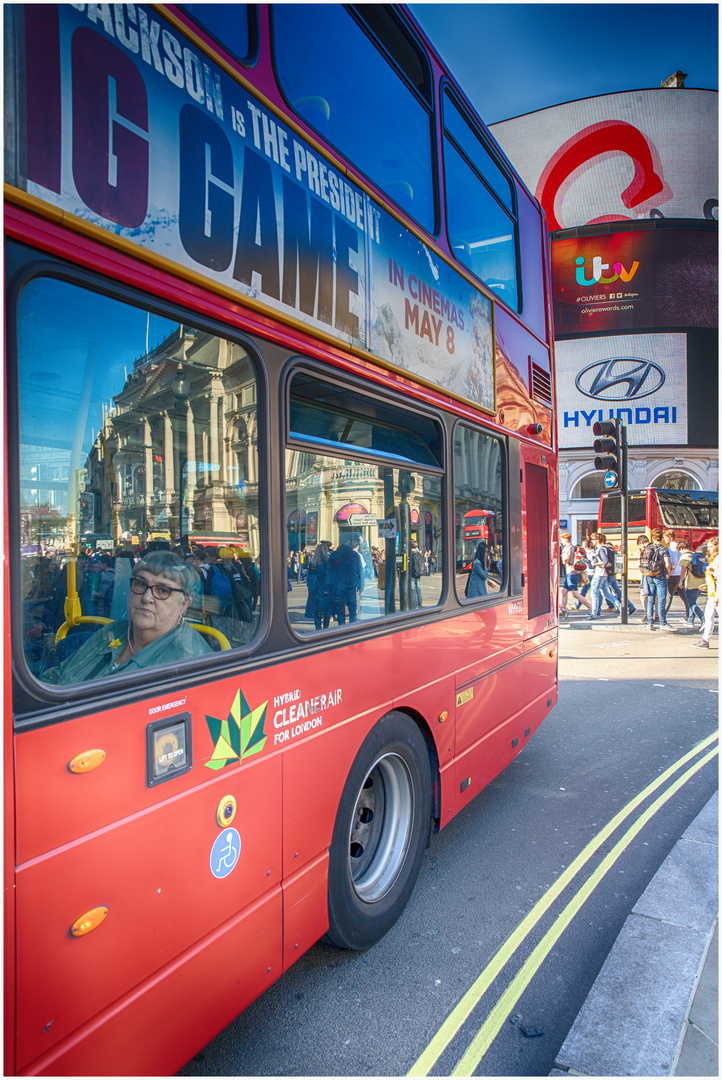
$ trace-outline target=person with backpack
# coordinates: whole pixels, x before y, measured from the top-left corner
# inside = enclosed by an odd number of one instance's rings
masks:
[[[654,610],[656,601],[660,629],[675,633],[676,628],[669,625],[666,618],[667,579],[671,569],[671,562],[668,550],[663,543],[663,533],[661,529],[656,528],[651,531],[651,541],[641,550],[640,561],[640,572],[643,578],[643,590],[646,596],[646,620],[647,630],[654,630]]]
[[[412,541],[411,556],[411,589],[414,606],[418,608],[422,608],[422,600],[420,584],[421,578],[424,571],[424,564],[423,557],[416,541]]]
[[[209,618],[210,625],[225,633],[228,626],[228,621],[233,615],[232,575],[224,567],[219,555],[218,547],[206,546],[204,554],[204,561],[199,568],[203,584],[203,610]]]
[[[488,595],[487,585],[489,569],[489,561],[488,546],[485,540],[481,540],[478,544],[467,581],[465,595],[470,598]]]
[[[608,557],[605,567],[607,575],[606,583],[607,589],[602,588],[608,607],[612,606],[620,615],[622,607],[622,591],[616,578],[614,549],[609,545],[605,534],[599,534]],[[628,612],[630,616],[636,612],[636,608],[628,598]]]
[[[674,597],[677,594],[680,586],[681,579],[680,558],[675,531],[668,529],[663,532],[663,543],[667,547],[670,559],[671,567],[668,579],[668,598],[666,608],[668,614]]]
[[[600,617],[601,611],[602,595],[607,601],[608,605],[612,605],[617,612],[621,611],[621,603],[609,586],[609,580],[614,571],[613,557],[610,549],[606,542],[606,536],[599,532],[592,534],[591,539],[594,546],[594,551],[591,557],[591,564],[593,568],[593,574],[591,587],[592,603],[592,612],[586,617],[585,621],[591,621]],[[636,610],[629,604],[631,611]]]
[[[222,567],[231,580],[233,611],[234,618],[249,624],[252,620],[252,591],[246,574],[240,562],[235,556],[235,549],[231,547],[223,547],[219,551]]]
[[[692,644],[692,647],[709,649],[711,639],[715,625],[718,600],[719,552],[718,539],[714,537],[707,541],[707,557],[708,563],[705,573],[705,580],[707,588],[707,601],[705,607],[704,629],[700,640]]]
[[[689,544],[682,539],[678,545],[680,556],[680,585],[678,592],[685,606],[685,618],[680,625],[686,628],[693,628],[695,617],[699,618],[700,626],[704,624],[704,615],[697,602],[702,587],[705,583],[705,573],[707,562],[699,552],[692,552]]]
[[[561,564],[559,618],[567,618],[566,604],[570,593],[577,602],[577,609],[584,605],[591,613],[591,605],[579,591],[580,574],[587,564],[586,559],[582,557],[572,543],[571,533],[565,532],[560,535],[561,546],[560,555]]]

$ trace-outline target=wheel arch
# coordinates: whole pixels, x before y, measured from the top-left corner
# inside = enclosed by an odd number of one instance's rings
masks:
[[[434,833],[439,832],[441,819],[441,787],[439,753],[429,723],[419,711],[410,706],[404,705],[388,711],[404,714],[415,723],[423,737],[426,744],[431,775],[431,825]]]

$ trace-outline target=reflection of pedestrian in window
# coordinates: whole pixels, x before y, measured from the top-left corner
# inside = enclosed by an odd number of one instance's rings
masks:
[[[411,552],[411,587],[412,599],[415,607],[420,608],[422,604],[420,581],[424,568],[424,561],[416,541],[413,541]]]
[[[328,545],[322,542],[317,547],[312,555],[305,560],[308,595],[305,611],[306,618],[313,618],[315,629],[328,628],[332,612],[327,580],[329,559]]]
[[[470,574],[466,595],[469,597],[487,596],[487,582],[489,570],[488,544],[483,540],[478,543]]]
[[[327,579],[330,594],[333,600],[334,613],[340,625],[346,624],[346,610],[348,610],[349,622],[354,623],[357,619],[357,591],[359,582],[358,557],[349,544],[341,543],[331,554],[329,560]]]

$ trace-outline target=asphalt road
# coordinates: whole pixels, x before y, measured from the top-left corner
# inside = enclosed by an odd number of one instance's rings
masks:
[[[514,763],[437,836],[426,853],[416,889],[402,918],[377,946],[361,955],[318,944],[189,1063],[179,1075],[351,1075],[451,1075],[546,1075],[627,915],[679,837],[717,788],[716,740],[695,751],[718,728],[717,639],[709,653],[689,649],[690,634],[604,632],[596,625],[594,633],[566,627],[560,631],[560,702]],[[472,1001],[462,1013],[454,1009],[471,988]]]

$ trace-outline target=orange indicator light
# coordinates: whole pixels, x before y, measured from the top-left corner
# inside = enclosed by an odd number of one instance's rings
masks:
[[[100,766],[104,761],[106,757],[106,752],[102,749],[98,748],[94,748],[78,754],[71,759],[68,764],[68,769],[71,773],[78,774],[86,773]]]
[[[85,935],[99,926],[104,920],[108,913],[108,907],[101,905],[90,910],[79,917],[72,925],[70,929],[71,936],[78,937]]]

